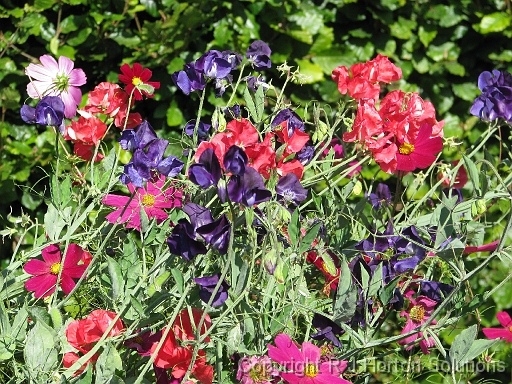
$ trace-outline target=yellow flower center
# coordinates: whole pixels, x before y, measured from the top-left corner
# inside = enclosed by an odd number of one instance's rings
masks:
[[[408,155],[412,153],[414,150],[414,145],[409,143],[402,143],[404,144],[400,145],[399,150],[400,154],[404,155]]]
[[[61,264],[59,261],[58,263],[54,263],[50,268],[50,273],[54,275],[58,275],[58,274],[60,270]]]
[[[132,340],[137,344],[142,345],[144,341],[142,337],[141,336],[137,336]]]
[[[151,207],[155,204],[155,196],[151,194],[145,194],[142,199],[142,203],[144,206]]]
[[[251,369],[249,373],[249,377],[256,383],[262,383],[268,381],[268,376],[266,368],[264,365],[257,363]]]
[[[412,307],[409,314],[410,317],[413,321],[420,322],[424,319],[425,315],[425,310],[423,306],[420,305],[416,305]]]
[[[138,77],[133,77],[132,80],[132,84],[135,86],[137,86],[143,83],[141,79]]]
[[[307,363],[304,369],[304,374],[309,377],[316,377],[318,374],[318,366],[314,364],[310,363]]]

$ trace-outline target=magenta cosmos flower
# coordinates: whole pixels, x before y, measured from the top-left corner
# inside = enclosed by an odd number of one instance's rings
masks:
[[[322,349],[309,342],[304,342],[300,350],[287,334],[279,334],[275,339],[276,347],[268,344],[268,356],[273,360],[283,366],[287,372],[280,372],[280,376],[288,383],[293,384],[350,384],[350,382],[340,377],[341,373],[347,368],[347,361],[329,360],[322,359]]]
[[[407,311],[401,311],[400,316],[408,318],[401,334],[406,334],[425,323],[429,318],[434,308],[437,304],[436,301],[421,295],[412,299],[413,291],[409,291],[404,294],[410,301],[409,307]],[[434,340],[430,337],[425,339],[422,332],[418,332],[398,341],[399,345],[404,345],[412,343],[421,338],[419,345],[424,354],[430,354],[428,348],[434,346]],[[409,350],[413,348],[412,344],[405,349]],[[436,324],[435,319],[430,324]]]
[[[47,96],[57,96],[61,98],[65,106],[64,115],[67,119],[75,116],[77,108],[82,99],[82,92],[78,87],[86,83],[86,76],[82,69],[74,69],[74,61],[62,55],[57,62],[51,55],[44,55],[40,57],[41,64],[29,64],[25,71],[31,80],[27,87],[27,92],[30,97],[37,99]]]
[[[24,267],[25,272],[34,276],[26,281],[25,286],[28,291],[34,291],[35,298],[43,298],[52,294],[56,289],[58,274],[62,269],[61,276],[60,285],[64,293],[68,294],[72,291],[76,284],[73,279],[79,279],[83,274],[87,268],[86,264],[77,265],[82,259],[84,260],[91,255],[76,244],[70,244],[63,262],[61,252],[57,245],[52,244],[42,250],[42,254],[44,261],[34,259],[27,262]]]
[[[498,338],[503,339],[507,342],[512,342],[512,320],[510,316],[507,312],[498,312],[496,316],[500,324],[505,328],[483,328],[482,330],[485,336],[490,339],[496,339]]]
[[[122,74],[118,75],[119,80],[125,84],[126,84],[125,91],[129,95],[133,90],[133,96],[135,100],[142,100],[142,95],[149,97],[153,97],[154,89],[160,88],[160,82],[152,82],[148,80],[152,77],[152,71],[147,68],[143,68],[141,64],[135,62],[131,68],[128,64],[123,64],[120,69]]]
[[[165,177],[161,176],[155,181],[151,181],[146,184],[146,189],[142,188],[136,188],[132,183],[128,183],[127,187],[134,197],[124,196],[109,194],[104,197],[102,201],[105,205],[119,208],[105,217],[111,223],[123,223],[127,222],[126,228],[135,228],[140,231],[141,230],[140,213],[142,207],[149,219],[156,218],[158,224],[167,219],[168,215],[163,209],[167,208],[180,207],[182,206],[181,202],[182,194],[181,190],[172,187],[164,190]]]

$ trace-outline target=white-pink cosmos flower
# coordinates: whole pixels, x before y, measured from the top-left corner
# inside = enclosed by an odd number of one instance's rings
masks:
[[[65,106],[64,114],[66,118],[71,118],[75,116],[77,108],[81,101],[82,97],[82,92],[78,87],[86,83],[87,78],[82,69],[74,69],[74,61],[62,55],[57,62],[51,55],[44,55],[40,57],[41,64],[29,64],[25,71],[31,80],[27,87],[27,92],[30,97],[37,99],[47,96],[57,96],[61,98]]]

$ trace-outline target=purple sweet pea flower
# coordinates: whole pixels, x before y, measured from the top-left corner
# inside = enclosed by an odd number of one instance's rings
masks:
[[[201,226],[196,229],[196,233],[200,235],[205,241],[222,254],[226,254],[229,246],[231,225],[231,224],[224,213],[220,218],[208,224],[206,224]]]
[[[259,71],[271,67],[271,59],[270,61],[271,50],[268,45],[264,42],[260,40],[256,40],[249,46],[246,52],[246,56],[253,66],[255,70]]]
[[[155,139],[146,148],[147,152],[139,148],[135,150],[131,160],[124,168],[124,175],[121,176],[121,181],[126,184],[130,182],[137,187],[142,188],[144,182],[152,178],[152,170],[156,170],[160,174],[164,175],[168,177],[173,177],[180,173],[184,165],[183,162],[174,156],[163,158],[164,152],[168,145],[168,141],[163,139]]]
[[[219,161],[212,148],[208,148],[200,155],[199,162],[190,166],[189,171],[189,177],[192,182],[200,186],[205,189],[213,185],[217,185],[221,177],[221,169]]]
[[[171,253],[172,254],[181,256],[187,261],[191,261],[196,256],[200,254],[207,254],[207,249],[203,243],[195,239],[195,232],[192,225],[184,219],[180,219],[177,224],[173,229],[171,234],[166,241]]]
[[[237,68],[241,63],[243,60],[243,55],[240,54],[236,52],[229,50],[224,50],[226,51],[222,51],[222,56],[229,64],[230,62],[231,68],[232,70]]]
[[[306,165],[313,159],[315,152],[315,147],[312,145],[305,145],[296,155],[296,157],[299,161],[301,164]]]
[[[241,117],[241,112],[240,105],[238,104],[236,104],[231,107],[224,109],[224,111],[223,111],[226,116],[232,119],[239,119],[237,118]]]
[[[450,294],[454,287],[451,285],[439,282],[425,280],[421,282],[421,288],[419,294],[427,297],[440,303],[446,296]]]
[[[192,228],[193,235],[195,238],[195,233],[196,229],[210,223],[214,221],[211,213],[209,209],[198,204],[192,203],[187,203],[183,208],[183,210],[189,217]]]
[[[132,338],[128,339],[124,342],[124,345],[129,348],[135,349],[140,356],[151,356],[151,349],[154,344],[159,342],[162,336],[162,332],[161,330],[154,333],[150,331],[144,332]]]
[[[478,87],[483,93],[475,99],[469,113],[485,121],[491,121],[499,118],[503,118],[508,122],[512,121],[512,75],[505,71],[492,70],[492,73],[487,71],[482,72],[478,79]]]
[[[343,329],[338,325],[328,318],[315,312],[312,322],[312,325],[316,328],[318,332],[309,336],[315,340],[321,340],[326,339],[332,342],[333,345],[340,348],[343,346],[336,335],[340,335],[344,333]]]
[[[242,176],[244,175],[248,161],[248,157],[242,148],[241,148],[236,145],[232,145],[225,154],[223,162],[225,168],[227,172],[231,172],[233,175]]]
[[[277,197],[277,201],[281,202],[286,206],[291,203],[296,206],[301,202],[307,198],[308,192],[305,188],[303,188],[297,176],[293,173],[289,173],[284,176],[280,178],[275,188]]]
[[[227,187],[227,192],[229,199],[233,202],[240,203],[248,207],[261,203],[270,199],[272,195],[270,191],[265,188],[264,182],[262,177],[253,167],[247,167],[243,176],[232,176],[229,181]]]
[[[208,132],[211,128],[211,124],[204,123],[200,121],[199,122],[197,130],[197,136],[199,140],[200,141],[204,141],[208,136]],[[195,118],[194,120],[189,121],[185,126],[184,131],[187,135],[191,137],[193,136],[196,122]]]
[[[171,77],[174,83],[188,96],[192,91],[202,91],[206,85],[206,81],[204,77],[202,72],[196,69],[194,61],[184,66],[184,70],[178,71],[172,74]]]
[[[120,139],[118,140],[122,149],[126,150],[133,151],[137,149],[143,149],[152,142],[157,139],[157,135],[149,123],[145,119],[135,130],[131,129],[125,129],[122,133]]]
[[[232,67],[231,63],[224,59],[222,53],[216,50],[210,50],[201,56],[195,63],[195,70],[203,73],[207,78],[222,79],[229,75],[231,71]]]
[[[267,91],[270,87],[270,85],[263,80],[260,76],[256,77],[257,76],[248,76],[244,79],[247,81],[247,85],[250,90],[254,92],[256,92],[260,86],[262,86],[264,91]]]
[[[194,278],[194,280],[197,284],[201,286],[199,294],[200,297],[203,302],[208,303],[210,300],[220,279],[220,274],[215,274],[215,275],[198,278]],[[228,296],[228,290],[230,286],[224,279],[220,284],[220,285],[212,301],[211,306],[216,307],[220,306],[227,300]]]
[[[287,121],[288,132],[288,136],[291,137],[296,128],[300,130],[300,131],[304,131],[305,129],[304,123],[297,113],[290,109],[287,108],[280,111],[275,117],[272,121],[271,126],[275,127],[281,124],[282,122]]]
[[[36,107],[34,108],[27,105],[23,105],[20,112],[21,117],[25,123],[32,124],[36,124],[50,126],[60,126],[63,124],[65,104],[59,96],[45,96],[38,102]]]
[[[392,199],[389,187],[386,184],[380,183],[377,186],[376,191],[369,194],[367,198],[374,209],[378,209],[384,204],[388,205],[391,204],[391,199]]]

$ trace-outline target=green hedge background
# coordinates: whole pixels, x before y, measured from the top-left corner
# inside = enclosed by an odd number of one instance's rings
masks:
[[[19,116],[19,109],[27,97],[24,68],[43,54],[64,55],[76,61],[74,66],[83,68],[89,78],[83,96],[101,81],[117,82],[120,64],[138,62],[154,71],[153,79],[163,84],[153,99],[142,102],[137,109],[162,136],[174,138],[177,146],[181,130],[187,121],[195,117],[197,95],[186,96],[172,83],[171,74],[209,49],[234,50],[243,54],[253,40],[262,39],[271,46],[273,67],[287,61],[289,65],[299,66],[302,73],[309,76],[306,84],[291,86],[290,100],[301,107],[313,99],[333,104],[342,98],[329,74],[335,67],[373,59],[379,52],[386,55],[403,70],[403,79],[398,86],[405,90],[418,91],[435,105],[439,119],[445,119],[445,136],[455,136],[459,144],[445,148],[445,156],[457,158],[457,153],[479,138],[487,126],[468,114],[472,100],[478,95],[477,78],[482,71],[496,69],[512,71],[512,33],[510,0],[456,0],[442,1],[420,0],[263,0],[229,1],[215,0],[193,1],[171,0],[36,0],[22,4],[15,0],[3,0],[0,6],[0,197],[0,227],[4,236],[17,224],[15,217],[25,213],[41,222],[45,209],[40,210],[47,188],[47,175],[55,150],[51,133],[43,127],[25,125]],[[508,168],[510,159],[503,158],[504,146],[511,140],[508,126],[488,149],[492,162]],[[0,259],[9,257],[18,239],[5,236],[0,251]],[[214,105],[225,105],[226,100],[214,98],[213,92],[208,99]],[[205,116],[213,111],[204,110]]]

